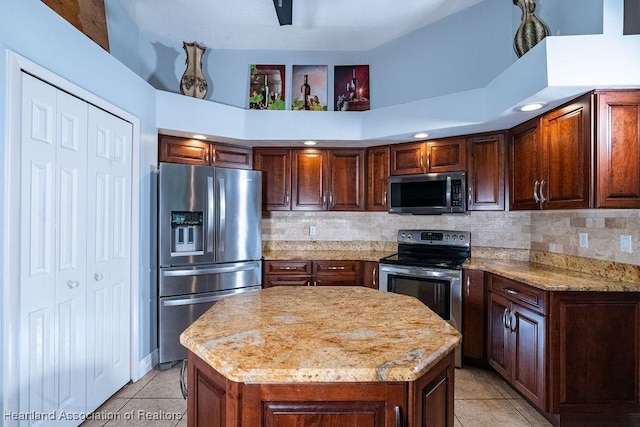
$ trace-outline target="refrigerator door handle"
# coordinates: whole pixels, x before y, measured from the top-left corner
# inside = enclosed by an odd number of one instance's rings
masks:
[[[234,264],[229,266],[198,269],[197,270],[189,269],[171,270],[162,272],[162,275],[166,277],[175,277],[194,276],[216,274],[231,272],[244,271],[249,270],[253,270],[260,267],[259,262],[249,262],[239,266]]]
[[[175,299],[176,300],[163,301],[162,305],[166,307],[173,306],[180,306],[197,304],[213,302],[216,302],[221,300],[225,297],[237,294],[239,293],[235,291],[229,291],[231,292],[219,293],[218,295],[202,297],[191,298]],[[244,290],[242,293],[256,291],[254,290]]]
[[[218,226],[219,226],[217,236],[220,237],[222,233],[226,226],[226,198],[225,181],[223,177],[218,180],[219,196],[218,202],[219,204],[219,218],[220,218]],[[224,253],[224,239],[219,239],[216,243],[218,253]]]
[[[214,201],[215,203],[214,193],[213,176],[209,176],[207,179],[207,225],[206,229],[207,235],[207,252],[212,254],[214,243]]]

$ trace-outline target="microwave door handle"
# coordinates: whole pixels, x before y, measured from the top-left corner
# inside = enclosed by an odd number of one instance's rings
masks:
[[[451,176],[447,176],[446,183],[446,208],[450,210],[451,210],[452,206],[451,205],[452,183]]]
[[[214,218],[215,200],[214,193],[213,176],[207,176],[207,223],[206,227],[207,237],[207,252],[212,254],[214,243]]]

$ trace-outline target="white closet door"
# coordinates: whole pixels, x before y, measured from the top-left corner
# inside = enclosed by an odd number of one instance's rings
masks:
[[[131,186],[131,152],[132,128],[131,124],[90,105],[89,110],[88,198],[89,244],[87,250],[88,261],[87,265],[88,295],[87,305],[88,351],[89,371],[87,391],[87,403],[89,411],[95,409],[129,380],[130,330],[130,280]]]
[[[21,157],[21,183],[20,302],[20,340],[23,352],[20,365],[20,409],[26,413],[56,414],[81,411],[85,408],[86,348],[85,340],[86,274],[86,160],[87,104],[31,76],[23,74]]]

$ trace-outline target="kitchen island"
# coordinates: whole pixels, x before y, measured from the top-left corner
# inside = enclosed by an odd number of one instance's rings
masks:
[[[216,304],[181,335],[181,342],[188,350],[188,424],[214,426],[287,426],[296,425],[333,426],[337,425],[372,426],[453,426],[454,349],[460,345],[461,337],[457,331],[415,298],[358,287],[275,287],[257,292],[229,297]]]

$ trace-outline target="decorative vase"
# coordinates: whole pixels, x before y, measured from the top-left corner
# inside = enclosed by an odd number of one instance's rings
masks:
[[[198,98],[203,99],[207,92],[208,85],[202,70],[202,58],[206,48],[200,45],[196,42],[189,43],[183,42],[183,47],[186,53],[186,69],[181,78],[180,89],[181,94]]]
[[[513,0],[513,4],[519,6],[522,11],[521,23],[515,34],[513,46],[518,57],[520,57],[538,43],[550,33],[544,23],[537,18],[534,13],[536,5],[534,0]]]

